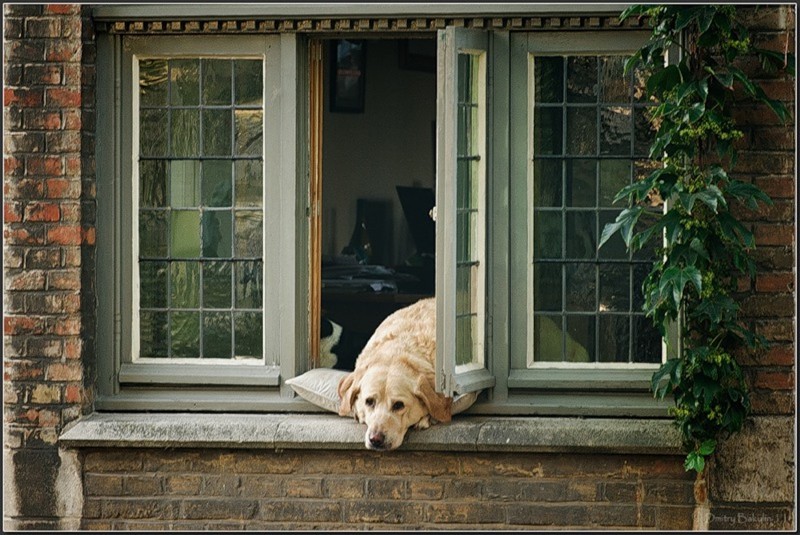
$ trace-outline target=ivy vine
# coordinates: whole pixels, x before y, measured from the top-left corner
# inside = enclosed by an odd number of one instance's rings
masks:
[[[772,203],[768,196],[753,184],[733,178],[729,173],[737,161],[736,142],[744,136],[732,116],[733,104],[744,95],[769,107],[785,123],[791,117],[784,103],[771,98],[741,69],[741,57],[758,57],[765,72],[782,71],[794,76],[793,55],[755,47],[735,5],[690,5],[646,6],[636,5],[627,9],[620,18],[646,17],[653,31],[647,43],[625,63],[626,73],[636,68],[645,71],[647,95],[655,101],[649,119],[656,130],[649,155],[663,164],[644,179],[621,189],[614,202],[626,201],[626,208],[602,232],[600,246],[618,231],[632,253],[647,246],[656,248],[657,259],[643,284],[644,309],[666,341],[669,327],[677,323],[681,333],[677,357],[667,360],[652,376],[651,388],[659,399],[671,392],[675,403],[669,410],[681,432],[686,453],[685,469],[702,472],[719,439],[740,430],[751,407],[744,375],[731,350],[744,344],[754,349],[767,343],[738,319],[740,307],[734,297],[738,279],[755,277],[755,263],[750,255],[755,245],[753,233],[731,211],[736,202],[754,210]],[[678,62],[665,62],[666,53],[678,51]],[[650,206],[665,199],[667,210],[655,211]]]

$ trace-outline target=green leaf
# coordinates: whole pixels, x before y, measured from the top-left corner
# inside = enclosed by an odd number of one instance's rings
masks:
[[[697,318],[707,318],[712,324],[719,324],[724,320],[733,319],[740,308],[738,304],[731,298],[727,296],[717,296],[703,299],[696,307],[692,313],[692,317]]]
[[[699,473],[702,472],[705,466],[705,461],[702,455],[696,452],[690,452],[687,456],[684,465],[686,471],[694,470]]]
[[[725,237],[734,242],[741,242],[746,248],[751,248],[755,247],[755,243],[753,234],[731,215],[725,212],[720,212],[718,215],[718,222],[720,226],[720,229]]]
[[[671,64],[662,69],[655,72],[648,78],[646,85],[649,94],[654,95],[658,95],[666,93],[672,90],[677,84],[681,82],[681,74],[677,65]]]
[[[737,180],[733,180],[726,186],[725,191],[727,194],[743,202],[752,210],[758,210],[758,200],[769,206],[773,204],[772,199],[759,188],[753,184],[744,182]]]
[[[703,456],[708,456],[712,454],[715,450],[716,440],[710,439],[703,442],[698,449],[698,453]]]
[[[701,34],[708,31],[717,12],[715,6],[705,6],[702,10],[699,16],[699,29]]]

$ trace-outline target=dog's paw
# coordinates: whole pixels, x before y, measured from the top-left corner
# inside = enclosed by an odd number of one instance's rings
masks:
[[[421,419],[418,423],[413,426],[414,429],[419,430],[426,429],[430,427],[431,425],[431,420],[430,415],[427,415]]]

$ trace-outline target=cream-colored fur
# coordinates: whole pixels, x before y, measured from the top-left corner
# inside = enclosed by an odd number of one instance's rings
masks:
[[[368,449],[391,450],[400,446],[409,428],[425,429],[433,423],[450,421],[452,399],[435,391],[434,361],[436,350],[435,298],[428,298],[394,312],[381,323],[367,343],[358,358],[353,372],[341,380],[338,390],[341,401],[339,414],[343,416],[353,413],[356,420],[367,425],[365,444]]]

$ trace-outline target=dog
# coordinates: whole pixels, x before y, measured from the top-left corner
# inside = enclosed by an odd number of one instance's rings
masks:
[[[450,422],[452,398],[435,391],[435,376],[434,361],[436,350],[435,298],[427,298],[394,312],[380,324],[359,355],[353,372],[341,379],[338,388],[340,400],[339,415],[344,416],[352,414],[358,422],[366,424],[365,443],[366,449],[387,451],[396,449],[401,445],[409,428],[424,429],[437,422]]]
[[[368,341],[369,335],[354,331],[346,328],[323,315],[320,322],[320,363],[322,367],[332,368],[347,371],[353,371],[357,357]]]

